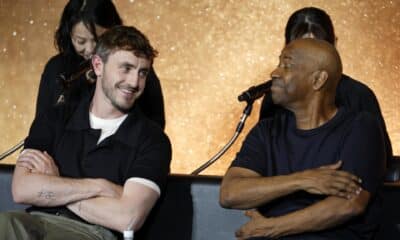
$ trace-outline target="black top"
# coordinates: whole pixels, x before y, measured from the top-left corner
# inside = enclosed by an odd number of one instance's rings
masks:
[[[59,54],[50,59],[45,68],[41,78],[37,100],[36,107],[36,116],[40,113],[45,111],[55,105],[60,96],[64,91],[63,82],[61,76],[62,74],[69,75],[75,72],[84,61],[83,57],[77,56],[67,56]],[[152,67],[146,81],[146,86],[142,95],[137,101],[143,113],[150,119],[156,122],[164,129],[165,127],[165,118],[163,96],[160,82]],[[66,102],[75,103],[79,102],[81,98],[89,93],[95,84],[91,84],[87,82],[85,77],[83,75],[82,77],[74,81],[69,90],[65,96]]]
[[[148,179],[154,182],[163,190],[166,183],[171,157],[171,146],[168,138],[157,124],[145,117],[138,107],[133,107],[126,118],[115,133],[97,144],[102,130],[90,129],[89,116],[89,108],[91,96],[89,95],[82,99],[78,106],[74,109],[69,108],[70,105],[62,105],[51,109],[47,113],[39,114],[35,119],[26,138],[24,147],[46,151],[53,157],[58,167],[61,176],[72,178],[103,178],[122,186],[126,180],[132,177],[138,177]],[[72,214],[63,207],[41,208],[29,209],[55,213],[60,212]]]
[[[327,236],[336,236],[340,233],[347,238],[327,238],[331,239],[370,239],[380,219],[380,189],[383,181],[385,152],[382,132],[376,119],[367,112],[353,113],[340,108],[337,114],[329,121],[316,129],[308,130],[300,130],[296,128],[295,115],[289,112],[261,121],[254,127],[246,138],[241,149],[232,165],[253,170],[263,176],[270,176],[285,175],[334,163],[340,160],[344,161],[341,169],[359,176],[362,180],[361,187],[371,193],[371,198],[369,206],[364,214],[351,220],[343,225],[323,232]],[[280,216],[307,207],[325,198],[325,196],[309,194],[304,191],[300,191],[280,198],[261,207],[259,211],[269,217]]]
[[[386,127],[384,119],[381,112],[379,104],[375,95],[371,89],[367,86],[359,81],[355,80],[348,76],[343,74],[341,79],[337,87],[335,103],[339,107],[343,106],[352,111],[359,112],[365,111],[370,113],[376,117],[383,131],[385,143],[386,145],[385,150],[386,148],[387,163],[389,164],[392,162],[393,156],[392,148],[389,136]],[[281,106],[276,105],[273,103],[271,94],[269,92],[263,99],[260,111],[260,120],[262,119],[269,118],[280,112],[285,111]]]

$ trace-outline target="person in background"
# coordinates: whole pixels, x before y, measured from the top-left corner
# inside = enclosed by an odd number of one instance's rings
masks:
[[[389,136],[387,132],[386,125],[380,109],[380,107],[376,97],[372,90],[364,84],[342,73],[341,81],[340,79],[336,92],[335,102],[337,106],[343,106],[357,112],[365,111],[370,113],[377,118],[383,131],[386,148],[386,163],[390,165],[393,158],[392,148]],[[295,11],[290,17],[287,23],[285,31],[285,44],[289,44],[293,40],[301,38],[314,38],[326,41],[335,46],[337,41],[333,24],[329,15],[321,9],[313,7],[307,7]],[[280,106],[273,103],[271,94],[266,94],[263,99],[260,111],[260,120],[262,119],[269,118],[285,110]]]
[[[60,105],[50,109],[44,114],[39,114],[32,123],[29,134],[25,141],[24,149],[19,156],[14,171],[12,183],[12,193],[15,202],[33,205],[25,211],[0,213],[0,239],[14,240],[21,239],[50,239],[113,240],[118,238],[124,230],[139,230],[165,187],[171,158],[171,146],[168,138],[157,124],[145,117],[136,102],[144,91],[147,77],[154,59],[157,53],[143,34],[133,27],[115,26],[100,37],[91,61],[97,78],[94,93],[84,96],[73,110],[65,105]]]
[[[97,42],[100,35],[113,26],[122,25],[122,21],[112,1],[110,0],[70,0],[64,8],[60,22],[55,34],[55,44],[59,53],[51,58],[46,65],[40,81],[39,89],[36,106],[36,116],[55,105],[64,103],[75,104],[93,88],[95,79],[93,74],[85,74],[90,72],[90,59]],[[163,96],[159,80],[152,67],[147,78],[146,88],[140,99],[136,101],[146,116],[157,123],[164,129],[165,127],[165,118]]]

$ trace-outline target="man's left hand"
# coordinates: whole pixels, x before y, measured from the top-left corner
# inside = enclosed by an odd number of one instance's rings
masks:
[[[262,215],[256,210],[249,210],[245,212],[245,215],[249,217],[251,220],[244,225],[238,230],[237,230],[235,234],[238,240],[243,240],[252,237],[267,237],[274,238],[282,236],[282,229],[280,229],[279,225],[275,223],[274,218],[267,218]]]

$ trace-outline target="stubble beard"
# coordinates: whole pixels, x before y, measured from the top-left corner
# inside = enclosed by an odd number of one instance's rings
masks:
[[[130,103],[125,106],[117,101],[117,98],[115,92],[119,90],[118,89],[120,83],[119,82],[113,85],[114,86],[109,86],[107,83],[106,85],[104,79],[103,81],[102,87],[103,91],[104,95],[105,95],[112,105],[114,107],[118,110],[124,113],[126,113],[131,109],[135,102],[137,97],[135,95],[135,99]]]

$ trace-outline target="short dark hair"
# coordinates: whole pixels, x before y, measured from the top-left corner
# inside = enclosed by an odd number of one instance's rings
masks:
[[[312,33],[317,39],[324,40],[334,45],[335,43],[335,37],[334,28],[331,20],[329,15],[323,10],[318,8],[312,7],[306,7],[298,10],[291,15],[286,26],[285,35],[285,43],[287,44],[295,39],[300,38],[304,35],[308,33]]]
[[[158,53],[151,45],[149,41],[146,36],[137,29],[131,26],[116,26],[107,31],[100,36],[94,52],[101,58],[103,62],[107,62],[109,55],[114,52],[118,50],[124,50],[131,51],[138,57],[143,57],[150,60],[152,62]]]
[[[110,0],[70,0],[64,8],[58,28],[55,33],[55,45],[59,52],[69,56],[76,54],[75,50],[72,44],[71,37],[71,33],[73,28],[77,23],[82,22],[92,34],[96,41],[98,37],[95,30],[95,25],[97,25],[107,29],[118,25],[122,25],[122,21],[112,1]]]

